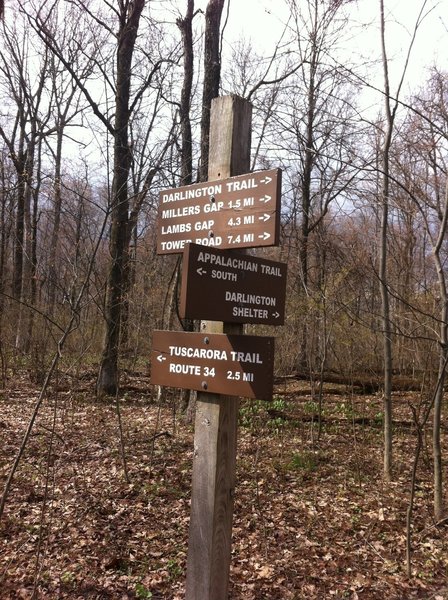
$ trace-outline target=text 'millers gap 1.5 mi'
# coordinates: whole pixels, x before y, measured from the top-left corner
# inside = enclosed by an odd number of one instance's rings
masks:
[[[189,242],[217,248],[246,248],[278,245],[279,237],[281,182],[281,169],[265,170],[226,179],[165,190],[160,193],[157,235],[157,254],[181,253]]]

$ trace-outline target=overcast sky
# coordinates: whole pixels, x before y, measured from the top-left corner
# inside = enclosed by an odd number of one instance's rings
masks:
[[[270,55],[285,27],[289,14],[285,2],[277,0],[230,0],[230,12],[225,34],[225,43],[230,44],[242,36],[251,40],[255,48],[266,55]],[[448,0],[427,0],[425,13],[429,13],[424,20],[418,32],[412,55],[412,67],[407,78],[411,88],[415,88],[422,79],[424,67],[436,63],[442,68],[448,70]],[[392,75],[398,76],[402,69],[404,57],[410,41],[418,14],[422,5],[422,0],[385,0],[387,45],[392,68]],[[354,56],[357,52],[370,58],[381,55],[379,24],[379,0],[355,0],[347,10],[353,22],[350,33],[351,40],[347,42],[347,53]],[[207,0],[196,0],[196,6],[205,8]],[[185,4],[180,0],[181,7]]]

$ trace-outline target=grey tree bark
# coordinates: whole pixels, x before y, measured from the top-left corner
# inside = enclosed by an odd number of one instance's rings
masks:
[[[392,331],[389,300],[387,260],[388,256],[387,247],[389,213],[390,193],[390,150],[395,116],[398,104],[391,108],[389,75],[388,70],[388,61],[386,52],[385,31],[384,0],[380,0],[381,45],[382,51],[385,97],[386,126],[381,153],[381,169],[382,173],[380,194],[381,212],[379,270],[379,278],[382,308],[383,338],[384,388],[384,398],[383,402],[384,410],[384,443],[383,466],[385,479],[391,479],[392,475]]]
[[[392,326],[389,302],[388,265],[388,251],[387,247],[390,200],[390,153],[395,120],[399,104],[399,97],[410,60],[411,53],[419,26],[424,16],[424,10],[427,0],[422,0],[420,12],[416,21],[399,82],[393,98],[391,96],[388,59],[386,47],[386,23],[384,9],[384,0],[380,0],[379,6],[380,10],[381,49],[383,67],[386,126],[383,135],[383,144],[381,150],[381,184],[380,195],[381,217],[379,248],[379,279],[382,307],[383,347],[384,387],[384,450],[383,463],[384,475],[387,480],[392,478],[392,422],[393,418],[392,393]]]
[[[201,149],[199,173],[199,181],[207,181],[208,175],[210,115],[212,99],[217,97],[219,92],[221,68],[220,45],[220,30],[221,18],[225,0],[209,0],[207,5],[205,18],[206,22],[205,26],[204,49],[204,73],[202,103],[201,130]]]
[[[129,201],[128,194],[128,181],[131,157],[128,138],[129,118],[130,87],[132,71],[132,61],[140,18],[145,4],[144,0],[137,0],[133,2],[122,2],[117,41],[116,85],[114,133],[114,155],[111,209],[111,227],[109,248],[111,260],[108,277],[105,310],[106,327],[101,361],[97,383],[97,395],[116,395],[118,382],[118,363],[122,306],[123,296],[125,292],[125,274],[124,267],[126,263]]]

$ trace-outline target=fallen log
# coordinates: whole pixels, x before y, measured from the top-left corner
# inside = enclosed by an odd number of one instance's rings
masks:
[[[350,391],[354,391],[359,394],[373,394],[382,390],[383,386],[383,381],[381,376],[376,374],[372,375],[364,375],[360,374],[352,375],[347,375],[331,372],[325,372],[323,378],[324,384],[332,384],[343,385]],[[392,390],[405,392],[408,391],[421,391],[422,382],[420,379],[402,375],[395,375],[392,379]],[[302,372],[298,372],[290,375],[275,377],[275,383],[278,384],[290,380],[314,382],[315,384],[320,381],[320,374],[313,374]]]

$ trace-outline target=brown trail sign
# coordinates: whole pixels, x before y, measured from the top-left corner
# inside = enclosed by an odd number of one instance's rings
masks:
[[[284,321],[287,265],[281,263],[226,250],[209,248],[196,244],[188,244],[184,252],[183,263],[182,284],[179,311],[181,318],[197,319],[244,323],[258,323],[274,325],[282,325]]]
[[[272,400],[273,380],[274,338],[268,337],[165,331],[153,331],[153,346],[151,354],[151,384],[176,387],[229,395],[268,400]]]
[[[281,169],[274,169],[266,171],[255,172],[225,179],[165,190],[160,193],[157,235],[157,254],[182,253],[185,245],[192,242],[219,248],[246,248],[278,245],[281,186]]]

